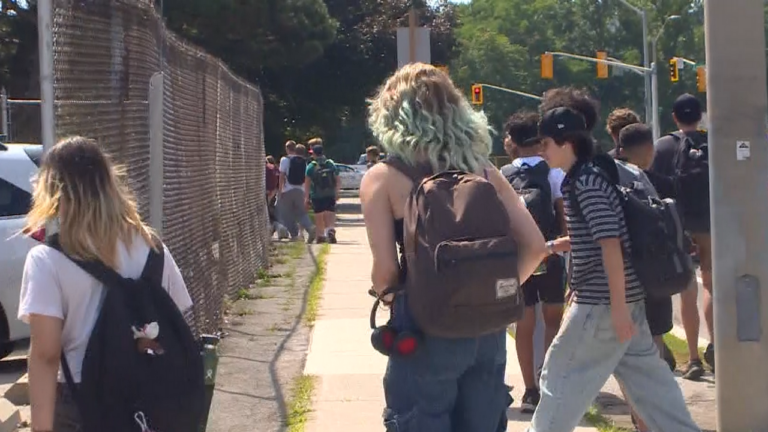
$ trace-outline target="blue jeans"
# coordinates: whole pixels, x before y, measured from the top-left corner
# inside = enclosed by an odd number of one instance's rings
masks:
[[[506,410],[513,401],[504,382],[506,363],[506,335],[503,330],[492,334],[476,338],[451,339],[423,336],[418,349],[412,356],[402,357],[390,356],[383,382],[386,402],[383,418],[386,432],[505,432],[507,425]],[[406,295],[399,295],[395,301],[390,325],[398,331],[418,331],[407,310]]]
[[[690,415],[680,388],[668,366],[660,357],[654,343],[647,323],[644,303],[639,302],[628,305],[637,332],[630,341],[622,343],[618,341],[612,323],[610,307],[606,305],[594,305],[574,304],[569,308],[559,332],[547,354],[541,379],[541,400],[533,417],[529,432],[570,432],[576,427],[612,373],[623,385],[632,405],[651,430],[661,432],[700,432]]]

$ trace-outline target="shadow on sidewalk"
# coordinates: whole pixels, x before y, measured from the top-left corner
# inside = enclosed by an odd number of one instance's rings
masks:
[[[287,402],[287,397],[289,397],[281,386],[277,369],[277,365],[284,351],[287,344],[296,333],[300,327],[306,313],[308,296],[310,291],[308,285],[304,290],[301,303],[301,309],[294,319],[289,331],[286,333],[284,338],[279,342],[274,355],[269,363],[269,370],[272,386],[275,392],[275,401],[277,404],[280,417],[284,421],[288,419]],[[316,272],[318,268],[317,258],[311,246],[307,245],[306,247],[308,255]]]

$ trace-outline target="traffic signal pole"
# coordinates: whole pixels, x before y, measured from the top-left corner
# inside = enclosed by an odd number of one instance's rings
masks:
[[[654,67],[652,64],[650,68],[647,67],[632,65],[611,59],[601,59],[585,56],[562,52],[548,52],[544,54],[559,57],[570,58],[608,65],[642,74],[646,80],[646,82],[652,83]],[[650,121],[656,126],[659,122],[659,118],[658,109],[654,109],[650,108]],[[652,97],[647,93],[650,86],[653,90],[653,85],[645,87],[646,94],[645,99],[646,102],[656,101],[658,99]],[[647,117],[645,121],[649,121]]]
[[[768,156],[766,137],[766,117],[768,113],[763,2],[752,0],[704,1],[706,49],[708,76],[708,103],[710,155],[710,189],[714,256],[714,303],[716,362],[717,428],[718,432],[736,432],[765,431],[768,424],[768,343],[764,329],[768,328],[768,292],[762,292],[768,285]]]

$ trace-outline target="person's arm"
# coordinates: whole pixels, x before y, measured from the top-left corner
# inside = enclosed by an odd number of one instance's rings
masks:
[[[531,276],[547,254],[545,240],[534,220],[506,178],[494,167],[489,166],[486,170],[487,178],[494,186],[509,215],[512,233],[520,248],[520,254],[518,258],[518,277],[521,284]]]
[[[29,318],[31,333],[31,338],[28,361],[29,393],[31,408],[31,422],[35,431],[53,431],[53,424],[56,398],[57,378],[59,368],[61,352],[61,337],[63,325],[63,320],[47,316],[31,314]]]
[[[62,346],[61,338],[64,319],[61,292],[54,270],[46,260],[44,246],[38,246],[30,251],[26,259],[22,280],[18,318],[30,325],[30,344],[28,360],[29,394],[31,406],[31,422],[34,430],[45,431],[53,430],[57,382]]]
[[[339,168],[334,163],[334,167],[335,189],[335,199],[337,202],[340,198],[341,187],[342,185]]]
[[[623,253],[620,237],[621,235],[619,218],[616,210],[611,204],[609,193],[609,186],[606,180],[600,178],[596,180],[593,178],[588,180],[582,179],[576,181],[576,198],[582,214],[589,228],[592,239],[601,246],[603,267],[608,281],[612,319],[618,339],[623,342],[631,338],[634,328],[626,302],[626,282]]]
[[[386,288],[395,286],[398,282],[399,271],[394,228],[394,216],[391,208],[389,195],[386,184],[393,174],[388,166],[383,164],[376,164],[366,172],[362,180],[360,190],[360,197],[364,220],[373,261],[371,272],[371,278],[373,289],[377,294],[381,294]]]
[[[276,192],[277,197],[280,198],[285,184],[287,180],[286,176],[290,165],[290,158],[284,156],[279,163],[279,175],[278,188]]]
[[[313,173],[313,167],[314,161],[307,166],[305,173],[304,192],[304,197],[305,205],[309,208],[311,201],[310,197],[311,187],[311,177]]]

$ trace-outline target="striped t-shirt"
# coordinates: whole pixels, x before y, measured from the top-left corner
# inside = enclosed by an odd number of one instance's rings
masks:
[[[586,304],[610,304],[610,294],[608,282],[602,260],[602,248],[597,241],[608,238],[620,238],[624,251],[630,250],[630,241],[618,195],[613,186],[601,175],[596,172],[597,168],[590,164],[583,169],[574,168],[566,177],[562,186],[566,219],[571,245],[572,274],[571,279],[571,287],[574,291],[574,302]],[[624,258],[627,303],[642,301],[645,295],[626,252]],[[573,197],[578,201],[577,206],[572,203]]]

